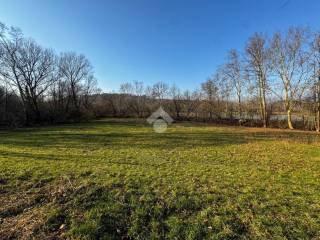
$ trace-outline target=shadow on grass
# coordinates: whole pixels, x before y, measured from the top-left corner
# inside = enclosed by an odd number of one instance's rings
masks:
[[[192,128],[187,127],[180,129],[173,127],[173,131],[169,131],[163,134],[152,133],[152,129],[142,124],[138,124],[131,122],[127,123],[107,122],[99,122],[70,125],[66,125],[48,128],[22,129],[2,134],[0,138],[0,145],[18,147],[36,147],[43,148],[66,147],[72,149],[81,149],[86,150],[86,147],[95,149],[104,148],[110,148],[117,149],[134,147],[137,148],[147,148],[168,149],[197,147],[218,146],[246,144],[252,142],[276,140],[282,140],[297,141],[303,143],[314,143],[320,141],[319,135],[300,132],[272,131],[260,132],[251,132],[241,128],[216,128],[212,130],[204,131],[201,125]]]

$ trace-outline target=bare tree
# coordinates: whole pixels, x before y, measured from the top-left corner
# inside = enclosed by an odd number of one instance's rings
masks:
[[[0,22],[0,42],[1,56],[0,60],[1,70],[0,72],[2,81],[10,84],[14,88],[18,91],[23,104],[23,110],[25,117],[25,124],[28,125],[29,123],[29,113],[27,107],[27,103],[26,98],[24,92],[24,87],[19,74],[17,68],[18,61],[16,55],[22,40],[22,34],[20,30],[16,28],[9,28],[4,24]]]
[[[14,102],[20,101],[20,112],[24,112],[24,117],[17,113],[16,116],[23,120],[26,125],[33,122],[40,122],[59,118],[63,120],[67,118],[58,116],[66,116],[71,112],[76,112],[80,115],[81,106],[88,113],[92,111],[91,103],[94,98],[96,91],[96,81],[93,75],[92,68],[88,60],[82,55],[78,55],[74,53],[63,53],[58,61],[56,54],[50,49],[43,48],[33,40],[24,38],[20,30],[16,28],[10,28],[1,23],[0,24],[0,85],[4,85],[5,101],[9,99]],[[64,114],[61,114],[61,109],[63,109]],[[10,88],[10,93],[7,92]]]
[[[124,105],[125,103],[128,111],[129,110],[134,113],[137,117],[142,117],[144,113],[144,109],[146,100],[146,97],[144,93],[144,87],[142,82],[135,81],[132,83],[126,83],[121,85],[120,88],[120,92],[122,95]]]
[[[138,117],[143,117],[144,113],[144,109],[146,104],[146,97],[144,93],[144,87],[143,82],[135,81],[133,83],[133,92],[135,96],[133,103],[133,108],[136,113]]]
[[[70,101],[69,100],[65,111],[69,111],[69,105],[71,101],[73,108],[72,110],[76,112],[75,115],[80,115],[81,109],[80,110],[81,104],[81,97],[83,86],[88,80],[88,79],[92,79],[93,75],[92,67],[88,59],[83,55],[78,55],[73,52],[62,53],[59,61],[59,72],[60,78],[64,80],[68,84],[69,97]]]
[[[98,89],[97,84],[97,80],[93,75],[89,75],[86,79],[83,85],[82,94],[83,102],[82,100],[84,107],[88,110],[86,111],[90,111],[93,107],[92,105],[96,99],[98,94],[100,93],[100,89]]]
[[[182,102],[182,95],[180,89],[175,85],[173,85],[170,89],[170,93],[171,99],[173,103],[175,114],[177,119],[180,119],[181,117],[182,107],[183,109]]]
[[[209,115],[209,119],[211,120],[213,119],[214,111],[217,95],[218,89],[215,82],[213,78],[212,78],[210,79],[209,79],[201,85],[206,101],[205,102],[205,108],[207,112],[208,110]]]
[[[36,116],[37,123],[41,121],[41,113],[39,104],[41,99],[43,95],[47,90],[54,82],[56,80],[56,76],[54,75],[56,58],[52,50],[44,49],[32,40],[27,40],[22,42],[16,55],[17,59],[17,71],[20,76],[20,80],[24,88],[24,94],[27,101],[29,105],[32,109]]]
[[[306,34],[306,30],[301,28],[290,28],[284,37],[281,33],[275,33],[271,42],[271,54],[272,66],[273,70],[276,74],[281,80],[282,86],[282,91],[285,108],[287,113],[288,123],[288,129],[294,129],[292,122],[292,115],[293,105],[295,100],[302,96],[306,88],[306,83],[308,71],[308,53],[305,52],[305,45],[307,41]]]
[[[159,82],[150,87],[145,88],[141,82],[135,82],[122,84],[119,93],[105,94],[99,94],[96,81],[91,64],[85,56],[71,52],[60,54],[59,59],[52,50],[41,47],[35,41],[24,38],[19,29],[9,28],[0,23],[0,124],[11,122],[30,123],[47,121],[60,122],[71,120],[88,119],[88,117],[112,115],[142,117],[153,112],[161,105],[166,104],[177,118],[198,119],[213,119],[225,118],[233,120],[233,113],[238,114],[239,121],[245,118],[255,124],[256,116],[260,114],[263,126],[267,128],[267,123],[274,124],[273,120],[268,122],[271,108],[274,112],[280,112],[285,110],[288,117],[288,128],[293,129],[292,116],[293,112],[305,116],[307,111],[308,118],[303,118],[303,127],[320,131],[320,33],[310,43],[305,29],[297,28],[292,28],[284,34],[276,33],[271,40],[260,34],[256,34],[248,40],[245,50],[245,59],[235,50],[229,51],[227,63],[218,68],[211,78],[201,85],[201,90],[183,92],[176,86],[169,87],[166,83]],[[279,96],[282,101],[278,101],[274,96]]]
[[[0,45],[0,108],[3,108],[3,119],[0,118],[0,122],[1,120],[4,122],[5,122],[7,115],[7,101],[8,91],[3,75],[4,77],[4,62],[3,60],[5,51],[2,45]],[[2,30],[0,30],[0,36],[2,33],[3,35]],[[2,26],[0,22],[0,28],[1,29],[2,29],[1,26]],[[0,110],[2,113],[1,109]]]
[[[133,93],[134,86],[130,83],[124,83],[120,85],[120,93],[119,97],[120,103],[119,101],[121,114],[127,116],[129,115],[129,112],[132,107],[132,99],[134,98]]]
[[[4,60],[5,54],[5,49],[3,45],[4,44],[0,44],[0,74],[1,72],[0,77],[0,84],[4,84],[4,77],[3,79],[5,68]],[[1,43],[4,41],[2,40],[4,37],[5,32],[4,32],[6,28],[5,29],[5,25],[3,25],[0,21],[0,33]]]
[[[226,77],[226,79],[230,82],[232,87],[235,91],[237,97],[239,118],[242,119],[243,115],[242,106],[242,101],[243,93],[245,86],[245,80],[243,72],[243,69],[239,54],[235,49],[229,51],[228,57],[228,61],[225,65],[223,69],[223,72]]]
[[[263,122],[263,127],[267,127],[267,122],[268,118],[267,111],[266,94],[268,86],[267,79],[268,75],[270,71],[270,65],[269,61],[270,57],[269,50],[266,45],[266,38],[259,34],[255,34],[252,38],[250,38],[247,44],[246,49],[246,53],[248,66],[247,67],[250,73],[252,73],[253,77],[256,81],[256,85],[258,89],[259,105],[261,118]]]
[[[41,118],[41,113],[39,104],[46,90],[53,84],[54,78],[53,74],[55,66],[55,55],[50,49],[44,49],[32,40],[26,40],[21,37],[20,31],[16,29],[12,29],[8,32],[7,27],[3,26],[2,27],[0,38],[0,44],[2,49],[3,55],[1,63],[3,70],[1,73],[2,77],[6,81],[19,91],[26,115],[26,122],[28,125],[29,119],[29,108],[34,114],[37,122],[40,122]]]
[[[69,91],[67,82],[63,79],[58,77],[57,79],[52,86],[51,86],[49,90],[50,102],[49,102],[51,105],[50,110],[51,108],[52,121],[62,122],[66,120],[67,118],[67,110],[66,110],[69,105],[70,100],[69,95]]]
[[[312,54],[312,59],[311,63],[313,70],[313,81],[312,88],[314,95],[316,114],[316,131],[320,133],[320,34],[318,34],[320,33],[316,34],[313,40],[311,48]]]
[[[186,111],[186,117],[187,119],[196,118],[197,120],[199,111],[198,109],[201,104],[202,92],[199,90],[195,90],[193,91],[185,90],[182,97],[183,98],[185,113]]]
[[[217,103],[218,107],[217,112],[220,118],[224,118],[228,117],[232,118],[232,114],[229,110],[230,104],[230,100],[232,89],[232,85],[223,72],[223,68],[219,67],[216,72],[213,76],[214,81],[216,84],[218,89],[217,98]]]
[[[156,82],[152,87],[152,94],[155,99],[159,99],[158,100],[160,106],[163,102],[163,101],[167,96],[169,89],[168,85],[166,83],[160,82]]]

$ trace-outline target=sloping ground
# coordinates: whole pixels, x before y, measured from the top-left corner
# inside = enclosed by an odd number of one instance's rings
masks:
[[[199,124],[176,124],[171,126],[165,134],[155,134],[151,127],[140,123],[110,120],[91,123],[46,128],[26,129],[8,132],[0,132],[0,239],[71,239],[261,239],[320,239],[320,135],[305,132],[222,127]]]

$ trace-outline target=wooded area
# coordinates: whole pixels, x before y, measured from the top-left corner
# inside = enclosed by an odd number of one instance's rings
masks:
[[[263,34],[254,34],[247,42],[243,50],[230,49],[225,63],[218,67],[214,74],[195,90],[182,90],[176,85],[171,86],[163,82],[158,82],[151,86],[146,86],[140,81],[122,84],[118,93],[103,93],[98,89],[92,66],[86,57],[73,52],[57,54],[52,50],[41,46],[33,40],[25,38],[17,28],[9,28],[1,23],[0,28],[0,125],[5,126],[17,126],[46,123],[55,123],[84,120],[102,117],[147,117],[161,105],[177,120],[190,120],[265,127],[297,128],[307,130],[320,131],[320,33],[316,33],[306,28],[293,27],[284,32],[278,32],[270,36]]]

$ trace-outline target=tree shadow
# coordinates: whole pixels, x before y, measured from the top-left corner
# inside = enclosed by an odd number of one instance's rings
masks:
[[[311,134],[303,132],[273,131],[252,131],[242,128],[223,128],[216,127],[212,130],[204,131],[202,126],[185,126],[183,129],[173,128],[167,132],[160,134],[154,133],[150,127],[143,124],[139,124],[132,122],[127,123],[111,122],[104,122],[99,122],[58,126],[47,128],[40,128],[22,129],[11,132],[2,132],[0,139],[0,145],[27,148],[46,148],[65,147],[71,149],[86,150],[86,148],[90,149],[109,148],[119,149],[124,148],[134,148],[167,149],[201,147],[233,145],[246,144],[252,142],[278,140],[298,141],[304,143],[312,143],[320,141],[320,136],[316,134]]]

